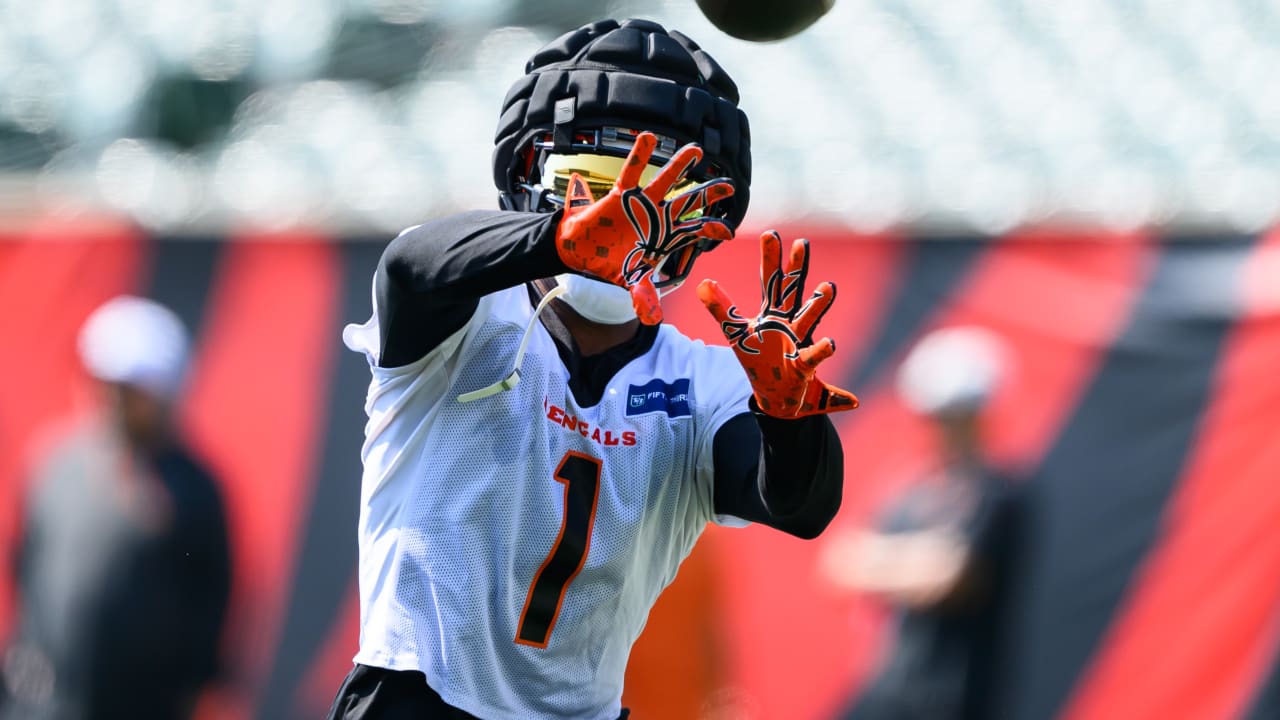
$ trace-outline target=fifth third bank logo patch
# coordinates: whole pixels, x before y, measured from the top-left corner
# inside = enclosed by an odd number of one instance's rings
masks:
[[[625,415],[630,416],[662,411],[670,417],[692,416],[689,394],[690,380],[686,377],[667,383],[660,379],[654,379],[642,385],[628,385],[628,402]]]

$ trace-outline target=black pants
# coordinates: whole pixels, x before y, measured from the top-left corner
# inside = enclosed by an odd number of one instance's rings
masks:
[[[448,704],[427,684],[424,674],[417,671],[396,671],[357,664],[341,686],[328,715],[328,720],[480,720],[465,712]],[[624,708],[618,720],[627,720],[630,711]]]

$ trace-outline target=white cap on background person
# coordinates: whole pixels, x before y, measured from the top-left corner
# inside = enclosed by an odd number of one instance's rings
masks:
[[[898,390],[910,408],[919,413],[929,415],[977,412],[982,409],[995,391],[1006,371],[1006,354],[1002,341],[989,330],[974,326],[957,326],[931,332],[915,345],[899,368],[897,379]]]
[[[178,392],[184,379],[188,350],[187,332],[178,316],[167,308],[151,300],[134,296],[123,295],[111,299],[93,312],[86,321],[79,334],[78,347],[83,364],[90,375],[105,382],[128,384],[163,399],[172,399]]]

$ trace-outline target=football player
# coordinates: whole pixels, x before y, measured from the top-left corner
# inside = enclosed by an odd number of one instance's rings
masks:
[[[819,535],[840,507],[843,451],[827,413],[856,408],[857,398],[816,378],[815,368],[835,350],[830,339],[814,340],[815,327],[836,295],[830,282],[803,296],[809,249],[802,240],[785,249],[776,232],[761,237],[763,302],[759,314],[742,314],[714,281],[702,281],[696,293],[719,322],[731,347],[709,347],[662,323],[661,297],[684,284],[700,254],[729,239],[746,211],[750,177],[749,132],[733,81],[699,45],[650,21],[598,22],[570,32],[535,53],[503,104],[493,165],[502,209],[455,214],[409,229],[388,245],[375,275],[372,319],[343,333],[347,346],[366,354],[371,369],[359,527],[361,635],[355,667],[338,693],[329,717],[346,719],[454,717],[493,720],[626,717],[620,702],[627,656],[660,592],[669,584],[707,523],[761,523],[804,539]]]

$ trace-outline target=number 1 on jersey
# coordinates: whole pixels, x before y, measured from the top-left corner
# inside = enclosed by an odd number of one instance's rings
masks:
[[[564,511],[560,532],[546,558],[532,580],[518,626],[516,643],[545,649],[556,622],[566,589],[583,567],[589,547],[596,511],[602,465],[601,460],[569,450],[562,459],[554,474],[555,481],[564,484]]]

